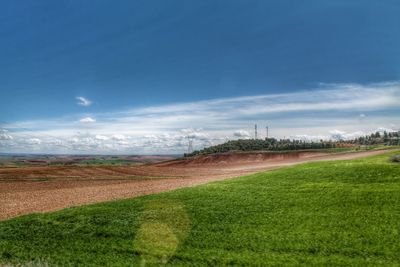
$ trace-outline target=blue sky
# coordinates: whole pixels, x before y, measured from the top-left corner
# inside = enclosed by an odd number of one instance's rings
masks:
[[[395,129],[399,127],[400,108],[398,104],[400,87],[400,2],[395,0],[375,1],[362,0],[252,1],[152,1],[49,1],[1,1],[0,6],[0,151],[10,152],[105,153],[182,153],[186,146],[184,137],[189,134],[196,135],[198,148],[229,139],[249,137],[253,123],[270,125],[276,137],[329,138],[338,132],[349,137],[381,128]]]

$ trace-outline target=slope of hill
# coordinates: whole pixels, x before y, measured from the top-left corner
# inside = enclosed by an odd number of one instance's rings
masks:
[[[269,151],[229,151],[231,152],[208,154],[200,154],[195,156],[182,158],[174,160],[157,163],[156,166],[171,167],[191,167],[212,165],[231,165],[235,164],[258,163],[279,162],[277,161],[285,162],[295,160],[306,159],[321,156],[328,155],[329,153],[325,151],[277,151],[273,152]]]

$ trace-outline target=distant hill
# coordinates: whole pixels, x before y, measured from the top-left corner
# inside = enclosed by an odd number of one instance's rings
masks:
[[[243,139],[230,141],[217,145],[198,150],[191,153],[185,154],[186,157],[190,156],[211,154],[218,153],[224,153],[234,151],[280,151],[299,150],[322,149],[344,148],[349,147],[363,146],[384,145],[392,146],[393,145],[400,145],[400,132],[376,132],[376,133],[351,140],[343,140],[327,141],[321,140],[316,142],[310,141],[298,140],[282,139],[278,140],[274,138],[262,139]]]

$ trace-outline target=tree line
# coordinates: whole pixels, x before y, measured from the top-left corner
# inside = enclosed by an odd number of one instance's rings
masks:
[[[346,143],[360,145],[375,145],[382,144],[390,146],[396,145],[400,145],[400,131],[396,132],[388,132],[384,131],[383,133],[378,132],[370,134],[371,135],[363,136],[359,137],[352,140],[345,141]]]

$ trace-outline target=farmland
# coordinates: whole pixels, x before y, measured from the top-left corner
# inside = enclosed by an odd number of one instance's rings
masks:
[[[358,266],[373,265],[390,266],[399,265],[400,253],[400,165],[390,162],[388,158],[399,152],[385,152],[371,157],[348,160],[312,162],[244,176],[238,178],[210,183],[204,185],[130,199],[106,202],[93,205],[74,207],[51,213],[28,215],[0,222],[0,262],[15,264],[49,265],[120,266],[144,264],[186,265],[190,264],[203,265],[327,265]]]
[[[117,155],[49,155],[27,154],[0,154],[0,167],[6,167],[10,168],[15,167],[42,166],[98,166],[109,165],[126,166],[147,163],[153,163],[176,158],[176,155],[135,155],[131,156]]]
[[[51,211],[78,205],[94,203],[101,201],[120,199],[161,192],[178,188],[185,187],[267,170],[308,161],[342,159],[350,159],[385,152],[377,150],[353,153],[330,153],[322,151],[270,152],[228,153],[209,155],[203,155],[192,158],[187,158],[167,161],[151,164],[138,164],[126,166],[104,165],[74,166],[31,166],[4,168],[0,168],[0,200],[2,204],[0,208],[0,219],[42,211]]]

